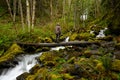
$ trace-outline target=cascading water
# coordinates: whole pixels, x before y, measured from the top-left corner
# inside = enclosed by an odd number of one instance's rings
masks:
[[[18,62],[18,66],[17,64],[14,68],[7,69],[9,70],[4,70],[2,74],[0,76],[0,80],[16,80],[16,77],[25,72],[29,72],[30,69],[36,64],[37,64],[37,60],[35,58],[41,55],[43,53],[37,53],[39,54],[29,55],[25,55],[21,57],[19,57],[20,61]],[[55,50],[64,49],[65,47],[64,46],[60,46],[60,47],[51,48],[51,50]],[[65,40],[65,42],[68,42],[69,38],[68,36]]]
[[[13,68],[11,68],[7,70],[3,71],[3,72],[0,76],[0,80],[16,80],[16,77],[25,72],[29,72],[29,71],[37,62],[37,60],[35,58],[41,55],[43,53],[37,53],[39,54],[30,55],[26,55],[22,57],[18,57],[20,58],[20,62],[17,64],[19,65],[17,65]]]
[[[102,29],[104,30],[100,30],[99,34],[95,37],[97,38],[101,38],[106,36],[105,35],[104,32],[108,29],[106,28]]]
[[[57,47],[51,48],[51,52],[53,50],[65,49],[65,47],[64,46],[61,46]],[[69,37],[67,37],[64,42],[68,42],[69,41]]]
[[[105,28],[101,30],[100,31],[98,35],[96,35],[96,38],[101,38],[105,37],[105,36],[104,32],[108,29],[106,28]],[[94,34],[94,31],[90,31],[90,34]]]

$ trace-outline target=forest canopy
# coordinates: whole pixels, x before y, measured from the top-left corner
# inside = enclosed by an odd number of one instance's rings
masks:
[[[66,25],[69,27],[67,28],[76,29],[74,30],[82,28],[89,27],[92,25],[96,25],[104,27],[108,27],[109,33],[119,35],[120,33],[120,27],[119,29],[120,23],[120,14],[119,16],[120,8],[120,1],[118,0],[0,0],[0,17],[2,17],[7,14],[8,14],[8,18],[12,18],[8,20],[14,23],[12,24],[16,24],[20,21],[21,21],[22,29],[24,30],[26,24],[29,32],[32,29],[34,29],[34,26],[44,25],[48,23],[46,22],[60,22],[64,25]]]

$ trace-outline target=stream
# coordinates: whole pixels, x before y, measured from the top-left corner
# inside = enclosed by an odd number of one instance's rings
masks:
[[[43,53],[39,53],[32,55],[27,55],[29,54],[19,57],[20,61],[18,62],[18,66],[17,64],[14,68],[7,69],[9,70],[4,70],[2,74],[0,76],[0,80],[9,80],[7,79],[12,80],[16,80],[16,77],[25,72],[29,72],[30,69],[36,64],[37,64],[37,60],[35,58],[41,55]]]
[[[34,59],[42,54],[42,52],[40,53],[33,54],[31,55],[29,54],[23,55],[17,58],[19,58],[18,66],[17,64],[14,68],[11,68],[4,70],[0,76],[0,80],[9,80],[7,79],[12,80],[16,80],[16,77],[25,72],[29,72],[29,71],[34,65],[38,63],[36,59]],[[97,36],[95,37],[105,37],[104,32],[106,30],[101,30]],[[64,49],[66,47],[62,46],[58,46],[60,47],[55,47],[51,48],[51,51],[54,50]],[[69,41],[69,37],[67,37],[64,42],[68,42]]]
[[[43,52],[39,53],[38,53],[30,55],[31,54],[21,55],[19,58],[18,56],[19,60],[18,65],[17,65],[13,68],[8,69],[3,71],[1,75],[0,76],[0,80],[16,80],[16,77],[25,72],[29,72],[29,71],[34,65],[38,63],[36,59],[35,58],[40,56],[42,53]],[[60,47],[55,47],[51,48],[51,51],[54,50],[64,49],[66,47],[62,46],[58,46]],[[65,42],[68,42],[69,38],[68,36],[65,40]]]

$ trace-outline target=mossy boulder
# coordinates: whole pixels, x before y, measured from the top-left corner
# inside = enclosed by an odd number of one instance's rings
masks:
[[[56,54],[52,52],[46,52],[42,53],[42,54],[39,58],[39,62],[47,66],[53,66],[57,64],[56,60],[57,61],[59,59],[58,54]]]
[[[70,37],[70,41],[72,41],[76,40],[76,39],[78,35],[77,33],[73,33]]]
[[[35,65],[35,66],[31,68],[29,72],[32,74],[35,74],[37,71],[38,70],[40,69],[40,65],[38,64]]]
[[[116,59],[112,62],[111,70],[118,72],[120,72],[120,60]]]
[[[91,58],[92,52],[91,54],[91,50],[85,50],[83,54],[84,56],[89,58],[90,56]]]
[[[54,71],[52,72],[50,72],[48,77],[49,77],[50,80],[63,80],[61,74],[57,73],[59,72]]]
[[[36,78],[36,75],[29,75],[28,78],[27,76],[25,80],[39,80],[34,78]]]
[[[120,42],[116,44],[115,47],[116,49],[120,50]]]
[[[35,40],[36,43],[44,42],[43,38],[39,36],[39,38],[38,36]]]
[[[102,61],[94,59],[96,60],[94,60],[95,64],[95,70],[96,70],[102,73],[105,72],[105,69],[103,65]]]
[[[41,68],[37,71],[38,72],[34,74],[34,79],[32,80],[46,80],[49,74],[49,69],[48,69],[44,67],[42,68]]]
[[[119,80],[120,76],[120,75],[115,72],[111,72],[111,76],[112,80]]]
[[[87,58],[79,58],[79,59],[75,61],[75,67],[79,74],[79,76],[82,76],[87,78],[88,77],[92,78],[92,74],[93,76],[94,74],[94,70],[95,72],[94,65],[94,64],[91,59]],[[89,75],[90,73],[91,75]]]
[[[73,75],[72,77],[69,73],[65,73],[64,75],[63,73],[63,78],[66,79],[70,80],[75,78],[74,77]]]
[[[12,45],[6,52],[5,52],[3,56],[0,57],[0,67],[3,66],[5,67],[5,63],[6,64],[8,63],[9,64],[11,65],[12,63],[14,65],[13,61],[16,55],[21,54],[19,53],[23,53],[22,48],[15,43],[13,44]],[[11,66],[8,65],[8,66],[9,67]],[[6,66],[7,66],[7,65],[6,65]]]
[[[45,37],[44,40],[44,42],[48,43],[52,43],[53,42],[51,38],[47,37]]]
[[[84,40],[88,41],[89,39],[94,38],[94,36],[96,35],[92,34],[86,32],[84,33],[80,33],[77,37],[78,40]]]
[[[26,72],[22,73],[24,74],[19,75],[16,79],[17,80],[26,80],[26,79],[30,74]]]

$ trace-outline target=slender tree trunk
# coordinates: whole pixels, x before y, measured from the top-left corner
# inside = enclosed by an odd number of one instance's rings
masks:
[[[14,0],[13,5],[13,21],[15,24],[16,14],[16,0]]]
[[[24,27],[24,20],[23,13],[21,0],[19,0],[19,6],[20,10],[21,20],[23,31],[25,30]]]
[[[69,10],[71,6],[71,0],[68,0]]]
[[[65,6],[66,0],[63,0],[63,12],[64,24],[66,23],[65,14]]]
[[[27,11],[26,16],[27,14],[27,22],[28,28],[28,32],[30,32],[30,28],[31,30],[30,25],[30,9],[29,0],[26,0],[26,5]]]
[[[32,14],[33,12],[33,0],[29,0],[30,10],[30,16],[34,15]],[[30,17],[31,19],[32,21],[32,17]]]
[[[8,8],[12,21],[13,19],[13,17],[10,5],[9,0],[6,0],[7,6],[8,4]]]
[[[75,0],[74,5],[74,28],[76,31],[77,21],[77,9],[76,0]]]
[[[33,0],[33,4],[32,17],[32,30],[34,28],[35,16],[36,3],[36,0]]]
[[[51,14],[50,12],[51,16],[51,21],[53,17],[53,5],[52,0],[50,0],[50,10]]]

